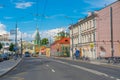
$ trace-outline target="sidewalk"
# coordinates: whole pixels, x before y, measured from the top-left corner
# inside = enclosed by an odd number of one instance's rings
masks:
[[[74,61],[80,62],[84,62],[92,64],[101,65],[111,66],[115,67],[119,67],[120,69],[120,63],[108,63],[108,61],[103,59],[104,60],[101,60],[97,59],[88,61],[84,60],[77,59],[79,60],[74,59]],[[68,57],[54,57],[60,59],[73,60],[72,58]]]
[[[101,60],[97,59],[99,60],[91,60],[90,63],[100,65],[106,65],[115,67],[119,67],[120,69],[120,63],[108,63],[108,60],[103,60],[105,59]]]
[[[12,59],[1,62],[0,63],[0,77],[7,73],[8,72],[12,69],[17,66],[17,64],[23,59],[19,58],[16,60]]]

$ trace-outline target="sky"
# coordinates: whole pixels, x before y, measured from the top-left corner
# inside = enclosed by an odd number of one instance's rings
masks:
[[[36,30],[37,26],[39,28],[40,34],[42,38],[47,37],[53,36],[58,32],[63,30],[67,30],[69,26],[70,25],[75,23],[80,19],[85,17],[86,15],[87,17],[88,12],[92,12],[96,10],[101,10],[99,9],[103,8],[108,5],[116,1],[117,0],[0,0],[0,35],[3,34],[11,32],[9,31],[15,29],[17,23],[18,37],[19,40],[22,32],[23,38],[23,39],[28,40],[33,40]],[[14,35],[11,35],[11,39],[15,38],[14,37]]]

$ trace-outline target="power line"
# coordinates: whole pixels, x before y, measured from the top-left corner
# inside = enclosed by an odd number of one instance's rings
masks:
[[[39,22],[41,22],[41,26],[42,26],[43,18],[45,17],[45,13],[47,5],[47,0],[45,0],[44,7],[43,8],[43,12],[41,17],[41,21]]]

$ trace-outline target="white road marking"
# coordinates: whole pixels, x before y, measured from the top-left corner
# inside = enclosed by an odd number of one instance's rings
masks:
[[[48,64],[46,66],[50,68],[52,72],[55,72],[54,68],[53,70]]]
[[[112,77],[111,75],[110,78],[114,79],[113,75]]]
[[[53,61],[57,62],[68,65],[73,67],[78,68],[83,70],[97,75],[102,76],[108,77],[113,79],[120,80],[119,78],[116,78],[105,73],[104,73],[94,70],[80,66],[71,64],[66,62],[53,60]]]
[[[108,76],[107,74],[100,72],[99,72],[95,70],[90,69],[83,67],[75,65],[70,64],[70,66],[71,66],[84,70],[92,73],[97,75],[101,75]]]
[[[9,77],[16,80],[26,80],[24,78],[18,77]]]
[[[52,69],[51,68],[52,72],[56,72],[54,71],[56,70]]]
[[[48,63],[46,66],[49,67]]]

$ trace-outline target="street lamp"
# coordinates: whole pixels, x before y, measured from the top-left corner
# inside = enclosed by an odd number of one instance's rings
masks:
[[[73,23],[71,26],[72,34],[71,33],[72,44],[72,57],[74,60],[74,52],[73,51],[74,47],[73,36]]]
[[[70,26],[72,34],[71,32],[71,34],[72,46],[71,48],[72,52],[72,57],[74,60],[74,51],[73,53],[74,49],[73,51],[74,47],[73,36],[73,19],[67,16],[65,16],[65,18],[70,19],[72,22],[71,26]]]
[[[22,45],[22,32],[21,34],[21,59],[22,57],[23,50]]]

